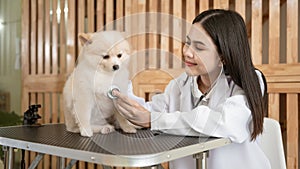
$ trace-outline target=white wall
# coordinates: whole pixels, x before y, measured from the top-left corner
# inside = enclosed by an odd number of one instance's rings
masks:
[[[20,58],[18,57],[20,53],[20,46],[16,43],[20,43],[21,31],[21,0],[0,0],[0,21],[2,24],[0,22],[0,91],[10,92],[10,104],[11,106],[10,111],[14,111],[17,113],[21,113],[21,73],[20,66],[21,65],[17,64]]]

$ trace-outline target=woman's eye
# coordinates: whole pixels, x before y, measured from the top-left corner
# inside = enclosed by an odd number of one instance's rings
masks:
[[[122,56],[121,52],[120,54],[117,55],[118,58],[121,58]]]
[[[202,45],[196,45],[198,44],[194,45],[194,48],[199,51],[205,50],[204,49]]]
[[[203,50],[203,48],[195,47],[196,50],[201,51]]]
[[[111,57],[109,55],[105,55],[104,54],[103,59],[109,59]]]

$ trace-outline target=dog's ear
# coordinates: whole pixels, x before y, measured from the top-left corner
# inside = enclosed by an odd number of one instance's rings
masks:
[[[80,41],[82,46],[87,43],[91,43],[92,42],[91,39],[91,34],[86,33],[88,34],[84,33],[80,33],[79,32],[78,37]]]

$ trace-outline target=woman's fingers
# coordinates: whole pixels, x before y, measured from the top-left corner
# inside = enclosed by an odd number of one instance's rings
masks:
[[[113,90],[112,93],[113,95],[117,97],[117,100],[121,99],[122,101],[123,102],[129,105],[132,105],[131,101],[132,102],[127,96],[126,96],[122,94],[117,90]]]
[[[119,103],[125,106],[125,104],[129,105],[130,107],[134,106],[132,107],[139,107],[140,105],[135,101],[131,99],[125,95],[116,90],[112,91],[112,94],[117,97],[117,101],[120,101],[117,103]]]
[[[128,110],[124,108],[124,107],[117,104],[117,109],[121,115],[125,117],[125,118],[130,120],[131,119],[133,118],[132,113],[128,112]]]
[[[134,112],[135,106],[132,106],[137,104],[133,102],[135,101],[130,100],[127,96],[126,96],[120,93],[119,91],[115,90],[114,90],[112,94],[118,98],[115,100],[113,101],[115,101],[117,106],[120,110],[124,116],[131,118],[134,116]]]
[[[113,93],[112,94],[118,98],[114,100],[114,101],[119,112],[127,119],[133,123],[144,127],[148,127],[150,126],[149,121],[150,123],[150,112],[147,110],[142,106],[136,102],[137,101],[132,100],[125,95],[121,94],[119,91],[115,90],[111,92]]]
[[[135,108],[130,105],[124,102],[122,101],[124,100],[118,100],[120,99],[116,100],[117,104],[119,108],[123,108],[120,110],[123,111],[124,114],[126,114],[126,116],[132,117],[133,115],[133,109]]]

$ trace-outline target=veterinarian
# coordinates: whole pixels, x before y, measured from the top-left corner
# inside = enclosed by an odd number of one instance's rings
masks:
[[[269,161],[259,146],[259,137],[263,130],[263,120],[266,109],[264,102],[265,87],[263,76],[259,71],[255,70],[254,66],[252,62],[246,27],[243,18],[236,12],[226,10],[216,9],[202,12],[194,20],[191,28],[187,36],[183,51],[185,66],[185,73],[170,82],[167,86],[163,94],[155,95],[151,102],[143,103],[139,100],[137,102],[129,91],[128,97],[116,91],[112,93],[118,97],[115,101],[117,109],[129,120],[133,123],[145,127],[149,127],[153,130],[159,130],[171,134],[200,136],[205,135],[230,138],[233,143],[227,146],[211,150],[208,159],[208,169],[270,169]],[[179,169],[188,169],[195,168],[196,164],[192,156],[176,160],[170,162],[170,168]]]

